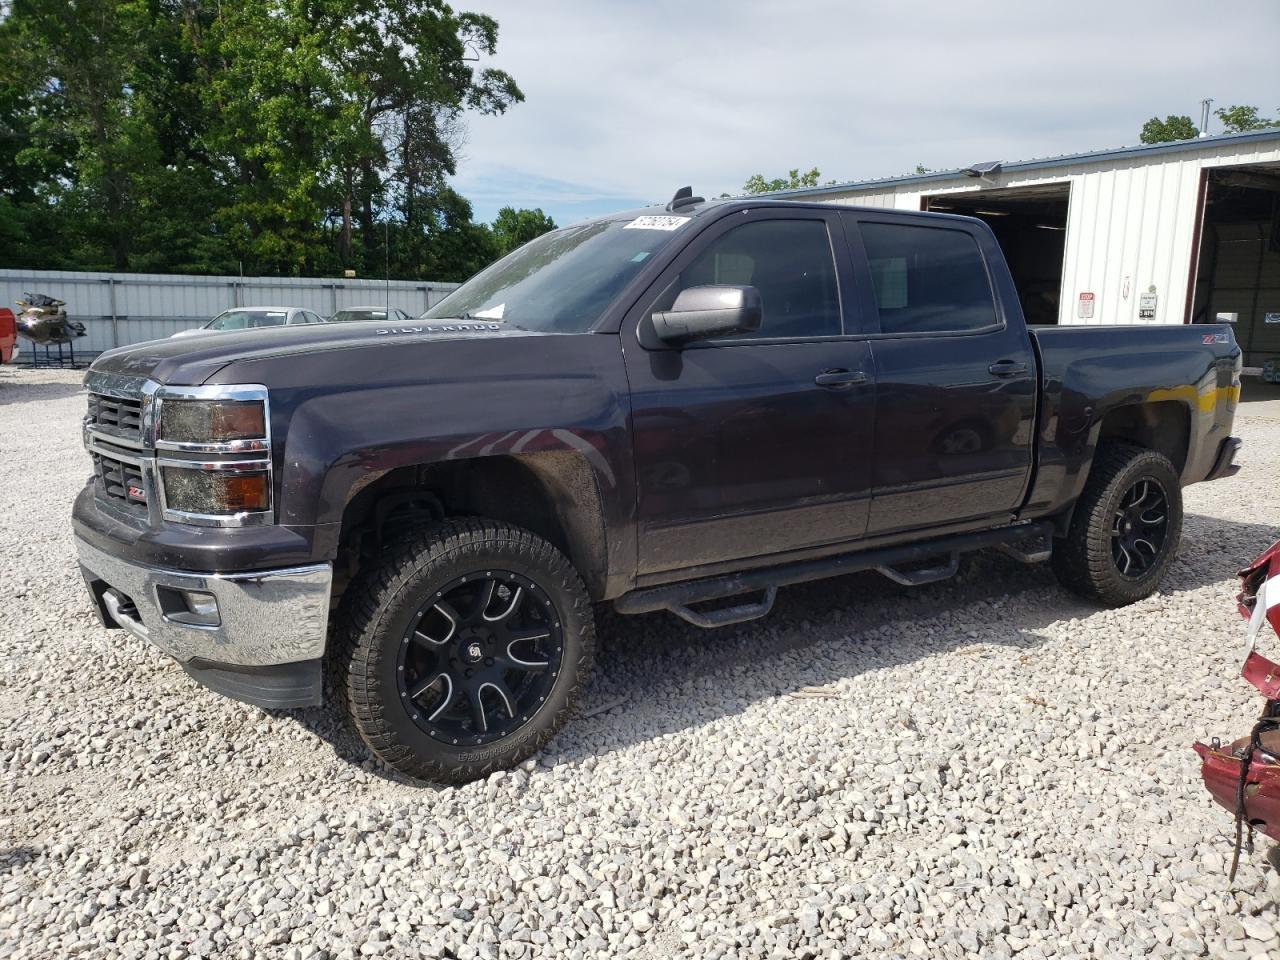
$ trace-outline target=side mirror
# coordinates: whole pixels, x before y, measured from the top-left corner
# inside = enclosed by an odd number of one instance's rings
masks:
[[[694,341],[760,330],[763,314],[762,301],[758,291],[751,286],[705,285],[687,288],[678,293],[671,310],[654,312],[651,317],[655,335],[665,343],[678,346]]]

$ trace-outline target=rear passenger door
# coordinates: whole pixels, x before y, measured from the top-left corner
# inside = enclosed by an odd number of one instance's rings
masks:
[[[998,297],[996,280],[1004,261],[993,236],[965,220],[844,214],[857,276],[865,277],[866,309],[873,322],[870,341],[877,383],[876,437],[868,536],[984,520],[1003,520],[1022,503],[1032,466],[1037,379],[1034,351],[1014,296]]]
[[[632,427],[638,486],[639,571],[642,576],[709,567],[852,540],[864,533],[870,496],[870,449],[874,416],[874,386],[867,343],[849,334],[858,321],[845,307],[855,299],[840,214],[798,207],[794,210],[768,209],[735,214],[709,225],[677,258],[630,312],[621,331],[632,404]],[[763,304],[763,326],[755,333],[695,343],[676,350],[655,342],[650,319],[654,311],[669,309],[680,289],[707,284],[751,285],[759,291]]]

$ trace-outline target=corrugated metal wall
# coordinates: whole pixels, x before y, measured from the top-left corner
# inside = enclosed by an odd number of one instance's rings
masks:
[[[1280,149],[1273,140],[1249,145],[1229,143],[1151,157],[1133,156],[1040,166],[1036,170],[998,174],[990,185],[962,176],[925,183],[877,184],[820,194],[809,192],[803,199],[831,200],[852,205],[920,210],[923,197],[1059,183],[1071,185],[1061,293],[1059,323],[1180,323],[1184,320],[1191,267],[1198,240],[1195,229],[1201,170],[1260,163],[1280,163]],[[1139,298],[1154,286],[1158,304],[1154,320],[1139,319]],[[1083,291],[1095,294],[1093,319],[1077,318],[1078,299]]]
[[[0,268],[0,305],[11,305],[26,292],[44,293],[66,301],[69,316],[86,324],[87,336],[76,341],[77,353],[93,354],[117,346],[166,337],[180,330],[198,326],[229,307],[255,305],[299,306],[327,316],[343,307],[390,304],[416,316],[441,300],[459,284],[442,282],[380,281],[370,279],[278,278],[12,270]]]

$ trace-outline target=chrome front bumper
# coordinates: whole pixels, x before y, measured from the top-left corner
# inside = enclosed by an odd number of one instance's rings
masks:
[[[225,695],[266,706],[298,706],[319,701],[320,660],[325,649],[332,576],[330,563],[247,573],[212,574],[170,570],[131,564],[104,552],[76,536],[76,546],[85,580],[107,627],[119,627],[153,645],[183,665],[192,676]],[[173,597],[189,590],[217,599],[217,624],[181,623],[182,613],[173,611]]]

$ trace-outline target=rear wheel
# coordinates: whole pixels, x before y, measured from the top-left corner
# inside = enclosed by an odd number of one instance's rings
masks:
[[[364,572],[344,596],[338,655],[339,676],[352,720],[365,742],[383,761],[414,778],[462,783],[517,763],[543,747],[566,720],[590,669],[594,642],[593,618],[584,586],[567,559],[549,543],[520,528],[485,520],[453,520],[423,532],[394,548],[380,566]]]
[[[1170,461],[1160,453],[1130,444],[1115,443],[1099,446],[1089,479],[1076,507],[1067,536],[1056,543],[1051,564],[1060,582],[1075,593],[1111,606],[1123,606],[1153,594],[1173,560],[1181,536],[1182,504],[1179,478]]]

